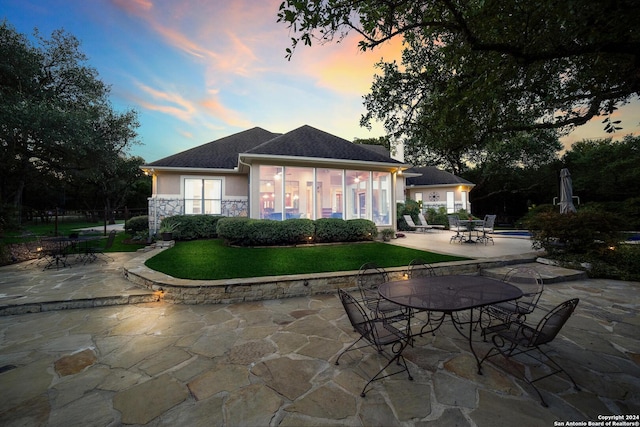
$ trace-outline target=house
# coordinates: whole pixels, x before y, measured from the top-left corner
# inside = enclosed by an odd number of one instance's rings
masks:
[[[415,200],[422,203],[423,210],[430,208],[438,209],[445,206],[447,213],[457,212],[462,209],[471,212],[471,205],[469,201],[469,193],[476,185],[453,174],[431,166],[426,167],[414,167],[407,170],[403,173],[406,179],[406,189],[405,194],[407,199]]]
[[[155,233],[164,217],[182,214],[206,214],[280,220],[291,218],[339,218],[346,219],[367,218],[381,228],[396,227],[396,201],[405,201],[405,173],[412,166],[392,157],[378,146],[359,145],[306,125],[284,134],[273,133],[258,127],[225,137],[144,165],[140,168],[153,177],[152,195],[149,199],[149,224],[151,233]],[[419,177],[416,172],[409,175],[412,179]],[[443,198],[449,197],[443,186]]]

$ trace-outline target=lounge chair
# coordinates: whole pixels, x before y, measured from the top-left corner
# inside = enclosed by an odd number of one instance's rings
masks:
[[[404,215],[403,217],[409,226],[415,229],[426,231],[434,227],[427,225],[416,225],[410,215]]]
[[[421,225],[430,227],[432,229],[444,230],[445,226],[444,225],[436,224],[429,224],[424,215],[425,214],[419,213],[418,216],[419,222],[420,220]]]

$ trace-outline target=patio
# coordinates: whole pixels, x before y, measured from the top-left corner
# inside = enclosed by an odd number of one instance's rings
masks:
[[[580,297],[579,307],[553,344],[553,353],[583,389],[577,393],[562,376],[555,376],[538,383],[551,407],[543,408],[528,385],[490,363],[483,366],[484,376],[477,375],[467,342],[447,325],[434,336],[421,337],[405,354],[415,381],[400,376],[378,381],[364,399],[359,396],[367,374],[383,360],[370,350],[344,357],[339,367],[332,364],[341,349],[356,338],[336,295],[327,295],[220,305],[182,305],[157,302],[0,316],[0,384],[5,392],[0,407],[0,424],[67,425],[147,424],[152,425],[356,425],[452,425],[473,426],[554,425],[554,421],[598,421],[600,415],[640,414],[640,283],[583,279],[546,285],[541,302],[545,310],[571,297]],[[24,294],[37,299],[36,288],[68,292],[85,282],[84,293],[100,290],[141,296],[122,276],[117,266],[126,260],[121,257],[101,270],[96,266],[41,272]],[[0,270],[3,278],[9,278],[15,266]],[[48,274],[49,282],[44,287],[41,274]],[[24,268],[16,275],[28,276]]]

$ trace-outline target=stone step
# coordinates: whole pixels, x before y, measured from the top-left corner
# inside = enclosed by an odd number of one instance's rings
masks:
[[[582,280],[588,278],[587,273],[583,271],[570,269],[552,265],[537,262],[533,263],[521,264],[517,266],[529,267],[537,271],[543,279],[543,283],[546,284],[558,283],[577,280]],[[480,272],[484,276],[498,279],[502,279],[509,270],[515,266],[512,265],[507,265],[507,266],[484,269]]]

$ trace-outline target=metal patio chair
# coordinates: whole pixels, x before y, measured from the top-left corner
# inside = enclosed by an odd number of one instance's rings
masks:
[[[490,241],[495,244],[493,237],[487,233],[494,233],[494,226],[497,215],[485,215],[483,223],[481,227],[477,229],[478,233],[482,233],[479,235],[477,240],[482,242],[486,245]]]
[[[422,259],[417,258],[412,260],[411,260],[407,268],[407,272],[406,274],[408,278],[416,277],[421,276],[434,276],[436,275],[435,271],[432,266]]]
[[[419,258],[416,258],[411,261],[408,266],[406,276],[409,279],[416,277],[430,277],[437,276],[432,266],[425,261]],[[435,313],[424,310],[417,310],[413,309],[412,315],[416,313],[426,313],[426,320],[420,318],[420,321],[424,323],[421,329],[421,336],[423,330],[432,325],[432,322],[440,323],[444,317],[444,313]],[[435,331],[433,331],[431,335],[435,335]]]
[[[526,320],[526,316],[530,314],[536,309],[544,288],[543,280],[539,273],[533,268],[520,266],[510,269],[504,276],[503,281],[511,284],[521,289],[523,293],[522,297],[514,301],[510,301],[492,305],[485,308],[484,313],[489,317],[485,317],[488,326],[483,329],[483,337],[487,334],[507,327],[512,322],[522,323]]]
[[[116,234],[116,230],[111,230],[108,235],[107,240],[104,246],[89,246],[85,249],[84,258],[84,264],[89,262],[93,262],[99,258],[101,258],[105,263],[108,262],[107,259],[114,260],[110,256],[105,254],[105,252],[112,247],[115,239]]]
[[[347,352],[373,346],[377,352],[388,360],[384,367],[368,380],[361,392],[361,396],[365,397],[368,388],[375,381],[405,372],[407,372],[409,380],[413,380],[402,353],[410,342],[410,337],[392,325],[383,318],[370,318],[361,304],[349,294],[340,288],[338,294],[352,326],[359,335],[358,339],[341,352],[334,363],[339,366],[340,358]],[[385,370],[391,366],[394,361],[400,369],[385,375]],[[362,341],[363,345],[356,347]]]
[[[559,373],[564,373],[571,381],[575,389],[579,391],[580,389],[572,377],[540,347],[546,344],[550,344],[556,337],[579,303],[579,299],[575,298],[564,302],[557,306],[546,314],[535,327],[524,323],[511,323],[509,327],[495,333],[492,338],[493,346],[479,363],[497,355],[501,355],[508,359],[519,355],[525,355],[548,367],[552,371],[536,378],[529,378],[526,373],[521,378],[532,386],[539,396],[543,406],[548,406],[539,390],[533,383]]]
[[[450,238],[450,243],[454,241],[458,241],[462,242],[464,238],[464,234],[468,229],[464,226],[460,224],[459,219],[457,215],[448,215],[449,230],[456,233]]]
[[[406,308],[393,303],[382,298],[378,292],[378,285],[389,281],[388,274],[384,268],[377,266],[374,262],[362,264],[359,270],[356,279],[362,302],[369,310],[372,317],[377,318],[383,316],[389,319],[404,320],[409,314]]]

